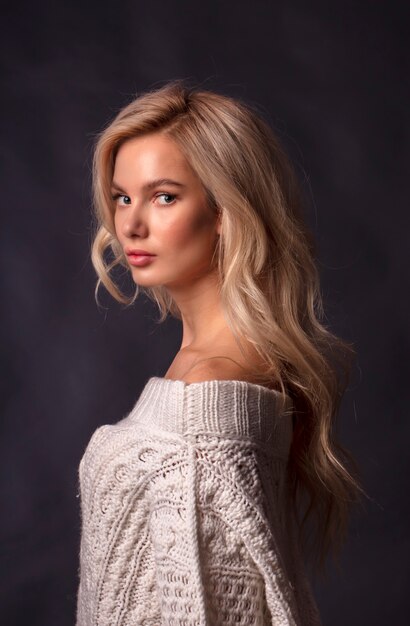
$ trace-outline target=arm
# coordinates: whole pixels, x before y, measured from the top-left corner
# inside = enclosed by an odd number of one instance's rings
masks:
[[[157,590],[161,612],[162,624],[191,623],[218,625],[257,624],[294,625],[299,624],[293,591],[283,569],[276,540],[264,514],[262,492],[253,444],[248,441],[216,437],[211,435],[185,436],[179,461],[167,470],[157,485],[150,517],[149,530],[156,562]]]

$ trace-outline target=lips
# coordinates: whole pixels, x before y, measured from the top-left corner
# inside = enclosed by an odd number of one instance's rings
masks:
[[[149,265],[154,262],[156,255],[152,254],[145,250],[141,249],[137,249],[125,248],[124,250],[128,258],[128,261],[131,266],[140,267],[150,266]]]

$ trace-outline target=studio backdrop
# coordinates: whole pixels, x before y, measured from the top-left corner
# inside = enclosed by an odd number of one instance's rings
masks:
[[[96,276],[91,263],[91,157],[96,135],[133,96],[177,78],[240,98],[255,107],[275,129],[293,161],[306,198],[306,218],[316,239],[327,324],[333,332],[354,344],[357,356],[338,420],[341,441],[356,457],[368,497],[352,518],[339,573],[330,563],[326,580],[311,579],[325,626],[403,624],[408,613],[408,478],[409,474],[408,365],[409,356],[408,207],[409,127],[408,123],[407,4],[402,2],[328,2],[274,1],[204,2],[155,0],[127,2],[63,2],[11,3],[2,8],[1,57],[2,100],[1,177],[1,342],[3,362],[0,454],[1,548],[0,621],[7,626],[72,626],[75,619],[81,521],[78,496],[78,464],[93,431],[103,424],[115,423],[130,410],[149,376],[163,376],[181,343],[181,323],[171,318],[159,325],[157,308],[143,296],[127,309],[101,290],[99,308],[94,299]],[[131,294],[133,285],[127,276],[117,277]]]

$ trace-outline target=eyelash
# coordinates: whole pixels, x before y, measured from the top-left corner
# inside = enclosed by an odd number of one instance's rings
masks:
[[[157,198],[163,196],[167,196],[171,198],[172,198],[171,202],[160,205],[161,206],[169,206],[173,203],[176,198],[177,200],[177,195],[164,192],[156,195],[155,198]],[[112,200],[116,203],[119,198],[126,198],[124,197],[130,198],[124,194],[119,193],[117,194],[112,195]]]
[[[167,196],[172,199],[171,202],[167,203],[166,203],[163,205],[160,206],[167,206],[172,204],[177,197],[175,194],[165,193],[160,193],[156,196],[155,196],[156,198],[162,196]]]

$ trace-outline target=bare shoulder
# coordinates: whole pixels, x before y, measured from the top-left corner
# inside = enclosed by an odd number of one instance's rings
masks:
[[[190,370],[183,377],[184,382],[189,383],[202,382],[212,380],[248,380],[249,374],[245,367],[230,357],[224,356],[213,356],[209,357],[205,357],[192,366]]]
[[[244,342],[242,351],[229,336],[220,338],[217,347],[196,349],[191,346],[181,349],[172,362],[166,374],[169,379],[181,380],[187,383],[203,382],[213,380],[241,380],[253,383],[263,382],[263,375],[266,367],[253,347]]]

